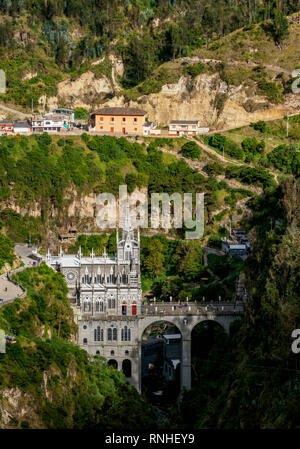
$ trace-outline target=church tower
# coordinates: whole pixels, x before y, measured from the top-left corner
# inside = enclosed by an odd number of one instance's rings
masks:
[[[126,206],[124,225],[122,231],[122,237],[123,238],[119,239],[119,231],[117,228],[117,258],[119,263],[126,262],[130,261],[131,265],[140,265],[140,234],[139,229],[135,232],[133,228],[131,223],[129,203]]]

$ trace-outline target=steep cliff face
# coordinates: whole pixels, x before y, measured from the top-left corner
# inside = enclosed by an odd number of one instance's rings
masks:
[[[270,104],[264,96],[255,94],[252,89],[245,89],[243,84],[236,86],[230,86],[220,78],[218,73],[212,74],[200,74],[192,81],[187,77],[182,76],[177,83],[164,85],[159,93],[142,96],[136,101],[126,102],[125,97],[114,98],[104,104],[110,106],[118,106],[127,105],[133,107],[142,107],[147,113],[149,120],[155,121],[164,126],[168,124],[170,120],[178,119],[185,120],[200,120],[201,126],[217,127],[217,129],[243,126],[259,120],[270,120],[279,118],[288,113],[292,114],[300,111],[300,95],[292,94],[286,95],[283,103],[278,105]],[[253,112],[249,112],[249,102],[251,102]]]
[[[142,95],[135,101],[126,99],[126,95],[121,95],[121,89],[117,79],[122,73],[123,68],[120,61],[115,60],[113,66],[111,80],[105,75],[99,78],[91,71],[86,72],[74,81],[66,80],[58,84],[58,95],[47,99],[44,95],[40,100],[41,104],[47,104],[49,108],[57,107],[62,104],[74,107],[83,107],[90,110],[103,106],[120,106],[139,107],[145,110],[150,121],[155,121],[164,126],[168,125],[169,121],[174,119],[189,120],[200,120],[201,126],[219,129],[230,128],[243,126],[261,120],[270,120],[282,117],[287,113],[292,114],[300,111],[300,94],[286,94],[283,103],[277,105],[270,103],[266,97],[258,94],[252,89],[241,84],[237,86],[229,85],[221,79],[218,73],[209,74],[205,73],[197,76],[193,79],[187,76],[181,76],[177,83],[163,85],[160,92],[147,95]]]
[[[119,83],[119,79],[124,75],[124,66],[121,60],[112,54],[106,58],[102,58],[91,63],[91,68],[74,80],[68,79],[58,83],[57,87],[58,91],[56,96],[47,97],[46,95],[41,96],[39,100],[40,107],[43,111],[45,104],[49,109],[56,108],[62,105],[74,108],[79,107],[83,107],[89,110],[99,106],[107,99],[111,98],[121,90]]]

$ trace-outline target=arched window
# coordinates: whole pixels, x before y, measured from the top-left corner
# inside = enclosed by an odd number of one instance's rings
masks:
[[[123,359],[122,366],[122,370],[125,376],[127,377],[131,377],[131,361],[129,359],[125,359],[124,361]]]
[[[113,340],[116,341],[117,341],[117,328],[114,328],[113,331]]]
[[[114,367],[112,368],[118,369],[118,362],[115,360],[112,359],[108,361],[108,365]]]
[[[131,339],[131,333],[130,329],[126,328],[128,327],[126,325],[121,331],[121,340],[124,341],[130,341]]]
[[[114,297],[110,297],[108,300],[108,308],[113,309],[115,308],[115,299]]]
[[[96,302],[96,312],[103,312],[103,301],[99,299],[97,299]]]
[[[84,312],[88,312],[91,311],[91,304],[90,300],[86,298],[83,303],[83,310]]]
[[[107,331],[107,339],[108,341],[112,341],[112,330],[110,327]]]
[[[86,345],[88,341],[87,338],[84,338],[83,340],[83,344]]]
[[[96,355],[99,355],[100,353],[100,351],[98,349],[96,352]]]
[[[137,311],[136,301],[133,301],[132,306],[132,315],[136,315]]]
[[[103,329],[99,328],[101,327],[99,325],[94,331],[94,341],[103,341]]]

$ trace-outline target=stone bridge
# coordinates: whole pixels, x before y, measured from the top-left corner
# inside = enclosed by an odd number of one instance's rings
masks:
[[[132,380],[138,391],[141,391],[141,363],[142,357],[141,353],[142,337],[144,332],[150,325],[160,321],[168,322],[175,325],[180,332],[182,337],[181,344],[181,371],[180,375],[181,389],[191,389],[191,341],[192,331],[197,324],[206,321],[213,321],[219,324],[228,334],[230,329],[230,324],[234,321],[241,318],[244,313],[244,304],[240,303],[236,304],[228,303],[200,304],[201,303],[186,303],[181,306],[177,304],[167,303],[154,303],[144,307],[138,321],[139,349],[139,369],[137,378]]]

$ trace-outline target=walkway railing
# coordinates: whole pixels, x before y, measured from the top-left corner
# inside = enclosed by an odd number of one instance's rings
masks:
[[[161,302],[157,303],[145,304],[141,311],[142,315],[188,315],[207,314],[232,315],[230,314],[242,315],[244,312],[244,305],[240,303],[235,304],[233,303],[199,303],[187,303],[181,304],[166,302]]]

